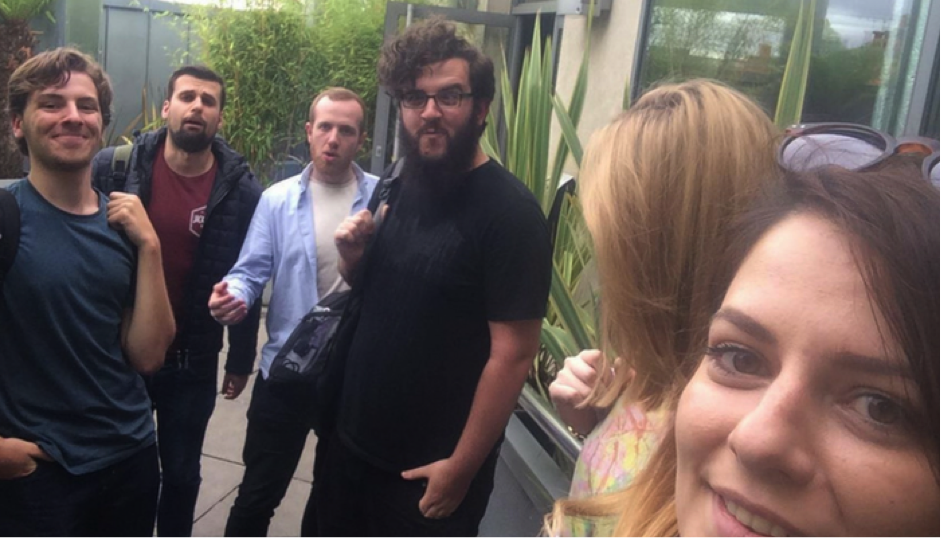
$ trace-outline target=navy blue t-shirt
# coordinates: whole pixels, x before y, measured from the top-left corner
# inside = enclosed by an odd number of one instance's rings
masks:
[[[81,474],[103,469],[152,444],[155,440],[151,406],[142,379],[123,357],[120,340],[123,313],[133,302],[137,250],[125,235],[107,226],[107,196],[99,195],[99,212],[85,217],[64,212],[51,204],[25,179],[8,187],[19,203],[22,217],[20,246],[13,265],[6,277],[0,297],[0,435],[35,442],[70,473]]]

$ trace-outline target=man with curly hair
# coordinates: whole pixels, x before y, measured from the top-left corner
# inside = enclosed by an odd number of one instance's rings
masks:
[[[349,281],[361,271],[362,310],[354,336],[337,348],[347,361],[336,427],[320,457],[313,504],[321,535],[476,535],[493,486],[493,476],[502,435],[535,355],[550,283],[551,251],[547,224],[537,201],[521,182],[485,154],[478,143],[494,93],[494,64],[476,47],[458,35],[453,24],[437,19],[414,25],[384,47],[378,66],[380,82],[398,101],[405,162],[391,182],[389,205],[379,229],[367,210],[348,218],[336,232],[341,274]],[[368,239],[372,239],[368,260],[360,264]]]

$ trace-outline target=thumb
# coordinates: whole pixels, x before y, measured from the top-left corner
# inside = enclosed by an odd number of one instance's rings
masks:
[[[406,480],[415,480],[424,478],[428,478],[427,466],[417,468],[413,469],[404,471],[401,474],[402,478]]]
[[[228,284],[226,281],[221,281],[213,286],[213,291],[214,293],[223,294],[227,292],[227,288]]]
[[[591,349],[587,350],[583,350],[579,355],[582,360],[588,365],[596,369],[603,363],[603,360],[601,351],[596,349]]]

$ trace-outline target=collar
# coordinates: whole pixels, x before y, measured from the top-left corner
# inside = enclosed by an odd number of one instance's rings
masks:
[[[313,163],[308,163],[296,180],[299,188],[296,204],[301,204],[304,199],[306,198],[310,180],[310,176],[313,169]],[[357,163],[353,162],[352,161],[351,166],[354,173],[354,178],[357,185],[358,191],[362,191],[365,180],[365,173]]]

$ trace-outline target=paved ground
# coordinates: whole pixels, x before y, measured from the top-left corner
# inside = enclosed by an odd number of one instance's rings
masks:
[[[247,422],[246,415],[256,373],[239,399],[228,401],[217,395],[217,405],[208,428],[202,456],[202,474],[203,480],[197,504],[193,536],[222,536],[230,508],[233,504],[244,469],[241,456]],[[300,463],[285,498],[276,512],[269,530],[269,536],[299,536],[301,519],[310,488],[314,449],[317,439],[311,434]],[[259,334],[259,348],[266,340],[263,324]],[[222,379],[222,365],[225,359],[222,354],[219,379]]]

